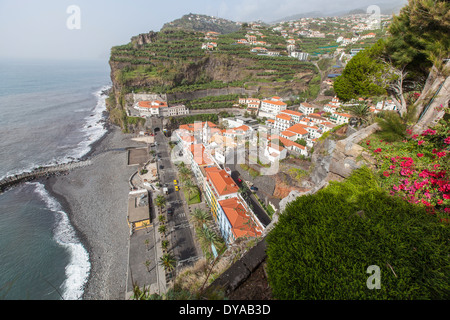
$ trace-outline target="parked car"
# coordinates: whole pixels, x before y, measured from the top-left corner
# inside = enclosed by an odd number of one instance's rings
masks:
[[[164,169],[164,166],[162,165],[159,166],[160,169]]]
[[[179,187],[177,186],[175,186],[175,191],[179,191]]]
[[[237,180],[240,184],[242,181],[239,177]]]
[[[254,186],[251,186],[250,189],[252,191],[258,191],[258,188]]]
[[[168,214],[171,215],[172,215],[174,211],[173,212],[173,208],[168,208],[167,211]]]

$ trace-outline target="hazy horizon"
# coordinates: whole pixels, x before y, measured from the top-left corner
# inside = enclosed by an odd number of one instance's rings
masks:
[[[296,14],[318,11],[325,13],[348,11],[386,1],[350,0],[318,0],[314,2],[295,0],[224,0],[220,1],[202,0],[185,1],[177,0],[168,0],[163,3],[155,1],[135,0],[131,3],[120,0],[98,0],[94,1],[80,0],[42,0],[38,1],[28,0],[0,0],[0,59],[38,59],[61,60],[108,60],[111,47],[128,43],[131,37],[141,33],[160,30],[164,24],[190,13],[210,15],[239,22],[261,21],[270,22]],[[79,8],[79,28],[71,29],[66,25],[74,12],[67,9],[73,5]],[[394,3],[408,2],[405,0],[398,0]]]

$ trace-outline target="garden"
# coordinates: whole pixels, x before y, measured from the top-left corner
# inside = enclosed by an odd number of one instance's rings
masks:
[[[361,142],[362,146],[370,150],[377,161],[377,173],[381,186],[394,196],[398,196],[411,203],[425,206],[429,213],[437,216],[442,220],[448,222],[448,217],[450,213],[450,180],[449,175],[450,171],[450,111],[447,107],[445,116],[433,127],[416,134],[409,129],[404,128],[403,136],[400,140],[391,142],[391,138],[382,133],[376,133]]]

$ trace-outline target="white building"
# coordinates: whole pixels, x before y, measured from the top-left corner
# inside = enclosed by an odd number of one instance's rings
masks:
[[[259,116],[261,117],[265,117],[273,119],[282,111],[287,109],[287,104],[283,102],[281,98],[276,96],[275,96],[270,99],[262,100],[259,112]]]
[[[308,114],[314,113],[314,111],[315,107],[308,103],[305,102],[301,103],[299,107],[299,111],[305,114],[306,115],[310,115]]]

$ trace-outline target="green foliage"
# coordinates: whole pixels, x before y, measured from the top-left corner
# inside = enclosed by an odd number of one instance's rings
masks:
[[[450,51],[450,37],[448,36],[450,25],[450,2],[443,0],[409,0],[409,3],[401,9],[400,14],[395,16],[389,28],[391,35],[388,40],[387,46],[387,50],[394,64],[398,66],[408,66],[408,70],[426,75],[431,65],[434,64],[438,69],[442,67],[444,58],[448,58]]]
[[[426,214],[424,208],[391,196],[379,188],[375,178],[369,169],[363,168],[355,171],[345,182],[331,182],[329,186],[313,195],[303,196],[288,204],[277,225],[267,237],[268,249],[268,277],[275,299],[448,299],[450,287],[449,259],[450,253],[448,243],[450,232],[448,225],[442,225],[434,216]],[[370,265],[378,265],[381,270],[381,289],[369,290],[366,285],[369,275],[366,271]]]
[[[347,64],[341,76],[337,77],[334,83],[334,90],[337,96],[344,101],[348,101],[359,97],[368,98],[373,96],[386,94],[386,88],[385,79],[386,65],[378,60],[384,49],[384,43],[381,39],[375,45],[356,54]]]
[[[407,125],[397,112],[393,111],[382,111],[378,116],[376,120],[381,128],[381,130],[378,134],[382,139],[388,142],[401,141],[406,135],[406,129]]]

